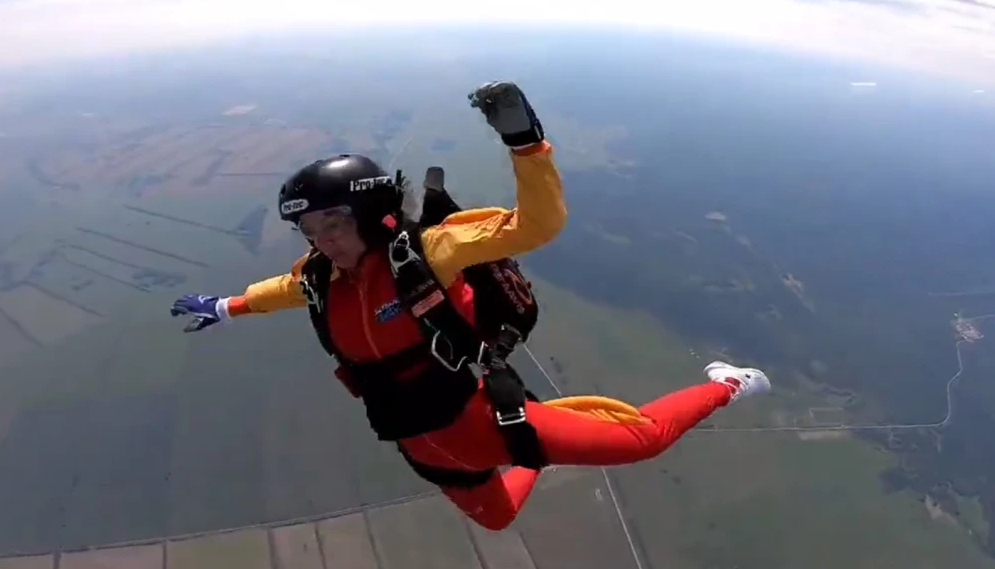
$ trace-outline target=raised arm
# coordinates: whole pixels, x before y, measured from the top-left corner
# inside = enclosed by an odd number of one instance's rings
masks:
[[[421,236],[427,260],[440,280],[447,286],[461,270],[469,266],[531,251],[552,240],[565,224],[566,216],[561,179],[552,158],[552,148],[546,140],[542,125],[521,89],[512,82],[490,82],[479,87],[469,95],[471,106],[479,109],[510,150],[517,188],[517,205],[511,210],[496,207],[475,209],[453,213],[440,224],[426,229]]]
[[[517,194],[517,206],[511,210],[497,207],[473,209],[458,212],[449,216],[439,225],[426,228],[422,234],[425,257],[442,283],[448,285],[462,269],[469,266],[525,253],[538,248],[555,238],[565,225],[567,216],[561,179],[553,160],[551,144],[543,140],[528,146],[512,150],[512,163],[516,178]]]

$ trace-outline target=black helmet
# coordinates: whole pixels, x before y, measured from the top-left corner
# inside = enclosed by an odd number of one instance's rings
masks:
[[[368,157],[357,154],[342,154],[328,158],[318,160],[302,168],[288,178],[281,188],[279,195],[280,219],[297,224],[304,213],[348,205],[357,221],[361,237],[368,242],[383,234],[386,227],[382,224],[386,216],[399,216],[403,199],[403,191],[394,180],[374,161]]]

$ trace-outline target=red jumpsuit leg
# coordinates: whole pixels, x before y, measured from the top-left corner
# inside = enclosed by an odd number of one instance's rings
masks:
[[[496,531],[504,529],[517,517],[519,511],[530,494],[539,475],[538,471],[520,467],[514,467],[502,474],[496,471],[484,485],[469,489],[459,488],[442,488],[443,493],[466,515],[484,528]]]
[[[714,381],[679,390],[641,406],[638,410],[651,421],[641,425],[622,425],[588,418],[540,404],[528,407],[527,412],[531,423],[537,430],[551,464],[610,466],[637,462],[657,456],[671,446],[686,432],[730,401],[732,392],[729,386]]]
[[[637,425],[625,425],[599,420],[535,402],[527,402],[527,416],[537,432],[551,464],[604,466],[634,463],[657,456],[672,445],[687,431],[730,401],[731,388],[724,384],[710,382],[681,389],[644,405],[638,410],[651,421]],[[415,459],[434,466],[479,470],[511,464],[511,460],[485,397],[479,392],[462,416],[451,427],[404,441],[405,447]],[[471,518],[489,529],[501,529],[512,522],[531,490],[538,473],[514,467],[501,478],[497,473],[484,485],[471,489],[444,489],[445,494]]]

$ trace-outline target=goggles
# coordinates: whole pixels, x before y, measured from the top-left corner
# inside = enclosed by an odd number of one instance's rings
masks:
[[[301,215],[296,228],[308,239],[313,241],[321,237],[336,239],[349,232],[355,230],[356,222],[352,210],[349,206],[338,206]]]

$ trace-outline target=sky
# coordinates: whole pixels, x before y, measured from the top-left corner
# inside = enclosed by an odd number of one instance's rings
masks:
[[[250,34],[347,27],[488,22],[615,25],[643,30],[672,30],[713,35],[792,50],[882,63],[935,73],[995,87],[995,0],[615,0],[606,3],[583,0],[502,0],[493,3],[458,0],[333,0],[0,0],[0,68],[30,67],[54,61],[194,47]]]

